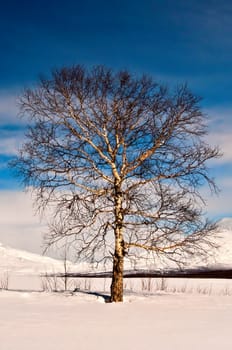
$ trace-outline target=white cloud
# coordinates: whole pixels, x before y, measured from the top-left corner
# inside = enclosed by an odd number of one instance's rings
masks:
[[[232,174],[225,173],[225,169],[230,169],[232,165],[232,106],[227,106],[225,107],[216,107],[206,110],[206,112],[210,118],[209,133],[207,136],[206,141],[212,146],[218,146],[222,154],[223,154],[221,158],[215,159],[209,162],[211,170],[216,170],[217,175],[216,178],[216,183],[220,190],[219,195],[211,195],[208,189],[204,188],[202,192],[207,204],[206,209],[208,214],[212,217],[217,218],[225,216],[232,216]]]
[[[0,219],[0,224],[4,224],[8,223],[13,224],[34,224],[35,222],[39,223],[39,218],[34,215],[33,205],[31,197],[28,193],[26,193],[19,191],[0,191],[0,210],[1,214]]]
[[[206,140],[211,146],[218,146],[222,154],[222,157],[213,161],[213,164],[232,163],[232,106],[221,108],[217,107],[205,110],[207,114],[210,117],[209,134],[207,135]]]
[[[46,230],[45,224],[41,222],[39,217],[34,214],[33,203],[30,195],[23,192],[17,191],[0,191],[0,240],[3,244],[11,246],[15,248],[28,250],[36,253],[40,253],[43,251],[42,244],[43,239],[43,235]]]
[[[18,98],[20,95],[20,91],[1,91],[0,89],[0,125],[23,125],[27,123],[27,119],[25,118],[20,118],[19,115],[19,111]]]
[[[202,189],[201,193],[203,197],[206,201],[206,206],[205,210],[207,211],[207,215],[208,215],[213,218],[217,218],[229,216],[232,216],[232,195],[231,197],[232,191],[232,177],[228,176],[224,177],[220,175],[217,179],[217,184],[220,190],[218,194],[214,194],[210,193],[209,189],[205,187],[205,188]]]
[[[24,137],[23,137],[21,132],[16,133],[12,132],[9,132],[7,137],[0,138],[0,154],[9,155],[14,155],[18,154],[18,151],[23,141]]]
[[[12,93],[13,94],[7,93],[3,93],[0,97],[0,124],[15,124],[21,123],[20,118],[19,120],[18,114],[19,110],[17,104],[17,98],[16,94]]]
[[[232,130],[227,130],[215,132],[210,133],[207,138],[207,142],[211,145],[214,146],[218,146],[220,150],[222,153],[222,157],[216,160],[215,162],[219,164],[220,163],[231,163],[232,161]]]

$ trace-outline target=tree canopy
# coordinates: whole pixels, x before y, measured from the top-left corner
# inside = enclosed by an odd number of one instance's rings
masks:
[[[218,149],[208,145],[204,138],[207,132],[207,119],[199,105],[200,99],[191,92],[185,84],[171,91],[151,77],[145,75],[138,77],[127,71],[115,72],[103,66],[98,66],[91,69],[78,65],[53,71],[50,78],[41,78],[36,88],[25,90],[20,100],[21,114],[31,117],[31,124],[28,128],[25,142],[14,165],[27,187],[31,188],[36,194],[35,200],[37,207],[43,209],[49,207],[53,209],[48,244],[52,244],[61,239],[69,239],[76,250],[78,256],[94,260],[99,260],[111,257],[113,261],[113,278],[111,290],[111,301],[121,301],[123,297],[123,263],[125,255],[136,255],[140,249],[155,255],[164,254],[172,259],[181,261],[185,252],[191,254],[204,250],[214,227],[205,218],[202,214],[203,199],[200,193],[201,186],[207,183],[215,190],[215,184],[208,174],[207,161],[220,155]]]

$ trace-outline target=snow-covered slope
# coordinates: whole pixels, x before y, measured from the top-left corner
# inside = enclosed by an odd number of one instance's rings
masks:
[[[181,267],[190,268],[232,268],[232,218],[224,218],[218,222],[218,228],[211,240],[213,246],[205,246],[208,254],[203,256],[196,253],[191,256],[186,256],[186,257],[178,255],[176,259],[179,263]],[[135,267],[137,269],[169,269],[175,268],[179,267],[175,261],[175,255],[170,257],[174,260],[169,259],[166,255],[161,255],[154,258],[148,260],[145,258],[140,260],[136,262]],[[125,266],[128,268],[129,264],[126,260]]]
[[[64,272],[64,263],[63,261],[40,255],[21,250],[14,249],[10,247],[4,246],[0,243],[0,272],[6,272],[4,271],[26,274],[38,274],[48,272]],[[78,266],[70,262],[67,261],[68,269],[74,270],[81,269],[82,265]]]
[[[232,218],[230,217],[226,217],[222,219],[218,222],[219,231],[231,231],[232,233]]]
[[[218,229],[217,234],[218,236],[215,241],[218,246],[218,248],[213,251],[213,255],[209,260],[210,263],[213,264],[220,266],[231,267],[232,269],[232,218],[224,218],[218,222]]]
[[[36,274],[47,272],[64,272],[64,262],[62,261],[20,250],[19,250],[4,246],[0,242],[0,272],[8,271],[10,272]],[[200,258],[194,255],[187,263],[188,267],[204,266],[219,267],[232,267],[232,218],[225,218],[220,221],[217,236],[215,242],[218,246],[218,248],[213,250],[211,256],[206,260]],[[74,264],[68,261],[68,270],[73,272],[75,271],[79,271],[83,272],[87,270],[92,270],[91,266],[87,264]],[[149,268],[167,268],[174,267],[174,264],[162,259],[150,264]],[[142,261],[137,262],[135,268],[144,268]],[[125,261],[125,268],[130,268],[132,267],[128,261]],[[108,266],[109,270],[112,266]]]
[[[218,222],[218,228],[211,240],[213,244],[212,247],[206,247],[208,250],[208,255],[202,256],[197,253],[189,257],[177,257],[178,261],[183,263],[182,267],[191,268],[207,268],[205,267],[214,268],[232,268],[232,218],[224,218]],[[166,255],[162,255],[159,257],[146,261],[147,262],[141,260],[136,263],[136,269],[142,268],[143,269],[164,269],[177,268],[176,262],[168,259]],[[130,265],[126,262],[126,266]],[[172,256],[174,261],[175,256]]]

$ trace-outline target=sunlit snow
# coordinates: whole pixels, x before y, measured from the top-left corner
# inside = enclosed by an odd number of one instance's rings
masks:
[[[228,280],[175,280],[159,281],[153,280],[137,281],[137,286],[134,291],[129,281],[125,281],[125,296],[124,303],[113,304],[105,303],[105,297],[109,292],[108,287],[103,280],[98,280],[97,284],[88,285],[84,282],[74,293],[73,289],[66,292],[43,292],[41,286],[41,281],[39,275],[44,272],[63,271],[63,262],[0,245],[0,284],[4,279],[4,274],[9,276],[8,290],[0,291],[0,350],[62,350],[66,349],[73,350],[107,350],[145,349],[178,350],[206,350],[231,349],[232,345],[231,329],[232,313],[232,282]],[[209,262],[210,265],[232,267],[232,219],[225,219],[221,222],[220,235],[221,247],[215,251],[214,259]],[[68,266],[69,271],[83,271],[91,267],[85,264],[75,265],[69,261]]]

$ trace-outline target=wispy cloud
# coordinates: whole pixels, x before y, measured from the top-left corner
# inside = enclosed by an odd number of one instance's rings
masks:
[[[9,156],[14,155],[15,155],[18,153],[19,145],[22,143],[23,139],[20,135],[16,136],[17,135],[13,136],[15,137],[11,136],[7,138],[0,139],[0,154]]]
[[[19,108],[17,102],[18,96],[16,92],[14,91],[0,91],[0,125],[10,125],[14,124],[15,125],[22,124],[26,123],[26,120],[23,120],[19,118]]]
[[[35,224],[38,225],[40,221],[39,217],[35,216],[32,199],[30,194],[19,191],[0,191],[0,210],[1,214],[0,219],[0,224],[24,224],[31,225]]]
[[[6,91],[0,90],[0,155],[8,156],[12,156],[17,154],[20,147],[23,141],[24,137],[24,128],[27,121],[19,118],[19,108],[17,104],[17,91]]]
[[[222,153],[222,157],[216,160],[215,160],[214,164],[228,163],[232,163],[232,131],[228,131],[226,130],[222,132],[214,132],[209,134],[207,138],[209,143],[212,145],[217,146],[219,147]]]
[[[217,107],[206,110],[206,112],[210,117],[209,133],[207,136],[207,141],[210,145],[214,146],[218,146],[222,153],[222,157],[216,160],[213,164],[218,165],[223,163],[225,164],[232,163],[232,105],[227,107]]]
[[[218,195],[210,194],[205,188],[202,192],[204,197],[206,201],[206,210],[209,216],[215,219],[216,218],[220,219],[219,218],[227,216],[232,216],[231,201],[232,185],[232,181],[231,177],[227,176],[228,177],[219,177],[217,183],[220,189],[220,191]]]
[[[209,115],[211,123],[210,127],[212,128],[216,126],[222,130],[229,126],[232,128],[232,103],[230,104],[218,105],[206,108],[205,111],[207,115]]]
[[[7,245],[14,246],[12,247],[33,251],[39,253],[41,253],[43,249],[41,248],[42,242],[43,232],[45,232],[46,228],[42,222],[41,224],[39,217],[34,215],[34,212],[32,202],[30,195],[20,191],[0,191],[0,242]]]

